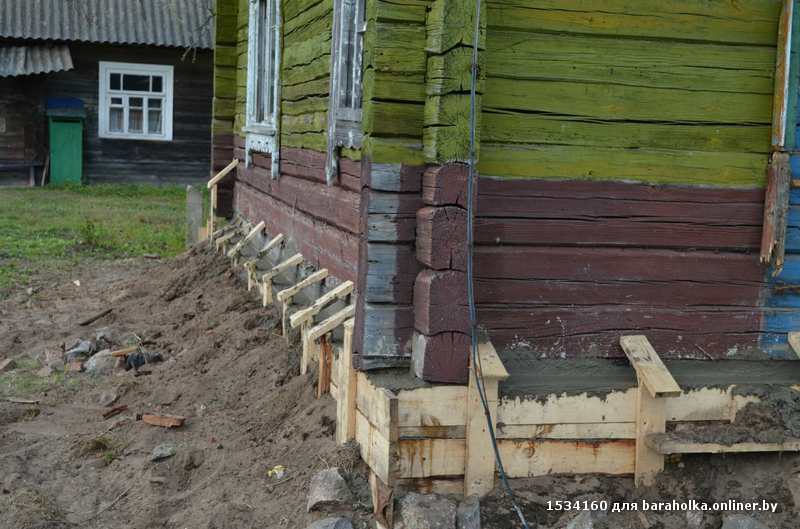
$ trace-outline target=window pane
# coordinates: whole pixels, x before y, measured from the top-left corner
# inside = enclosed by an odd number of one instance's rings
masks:
[[[117,73],[111,73],[110,76],[110,89],[113,90],[119,90],[120,88],[120,82],[121,74]]]
[[[159,93],[163,91],[163,78],[160,76],[152,76],[152,87],[151,91]]]
[[[162,114],[161,110],[152,108],[148,110],[148,133],[155,134],[162,134]]]
[[[142,108],[143,106],[143,98],[141,97],[130,97],[129,100],[129,106],[131,107]]]
[[[123,103],[123,98],[121,97],[112,97],[110,101],[111,105],[122,105]]]
[[[139,75],[123,74],[123,89],[127,91],[150,91],[150,77],[147,75]]]
[[[109,132],[124,132],[123,125],[124,110],[121,108],[110,108],[109,113]]]
[[[162,108],[162,100],[157,98],[149,98],[148,101],[148,108],[153,109],[158,109]]]
[[[133,108],[129,109],[128,132],[131,133],[143,133],[143,111],[140,109],[136,109]]]
[[[340,50],[342,60],[341,81],[341,91],[340,104],[346,108],[352,108],[354,62],[354,56],[356,33],[356,20],[355,22],[356,9],[355,0],[342,0],[342,40]]]

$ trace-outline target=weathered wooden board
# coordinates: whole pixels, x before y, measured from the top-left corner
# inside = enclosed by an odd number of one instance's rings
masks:
[[[635,441],[624,439],[600,441],[552,440],[537,441],[531,440],[498,440],[498,447],[509,477],[529,477],[550,474],[569,474],[596,473],[618,475],[634,473],[634,461]]]

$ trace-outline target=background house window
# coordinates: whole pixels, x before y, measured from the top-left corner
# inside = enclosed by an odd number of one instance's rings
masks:
[[[328,148],[326,170],[327,181],[331,185],[338,172],[337,147],[360,148],[362,139],[361,126],[362,89],[361,85],[363,37],[366,28],[364,0],[334,0],[334,17],[332,47],[333,67],[329,108],[328,133]]]
[[[170,141],[172,136],[173,67],[168,65],[156,65],[109,62],[100,62],[98,110],[99,137],[111,138]]]
[[[278,148],[277,144],[280,100],[279,92],[280,50],[280,9],[279,0],[250,0],[248,36],[248,54],[246,120],[245,128],[246,136],[247,166],[251,161],[251,150],[272,154],[272,169],[273,177],[277,176]]]

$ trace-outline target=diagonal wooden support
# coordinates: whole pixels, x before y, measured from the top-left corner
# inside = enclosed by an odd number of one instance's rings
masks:
[[[210,203],[208,225],[207,229],[209,236],[209,244],[213,244],[215,236],[214,227],[214,223],[215,215],[218,203],[218,185],[221,180],[235,168],[238,166],[239,160],[234,158],[229,164],[208,181],[207,187],[210,191]]]
[[[234,230],[227,233],[219,238],[215,240],[215,248],[218,253],[221,249],[224,253],[225,249],[225,246],[229,240],[238,234],[237,230]]]
[[[620,344],[636,372],[638,383],[636,405],[635,486],[654,484],[655,476],[664,469],[664,456],[647,443],[648,436],[666,432],[666,423],[665,398],[678,396],[682,393],[680,388],[646,337],[642,335],[620,337]]]
[[[490,341],[486,340],[478,344],[479,365],[470,365],[470,371],[467,397],[466,440],[465,495],[485,496],[494,488],[495,468],[495,458],[487,423],[486,414],[477,386],[476,374],[481,376],[491,419],[495,427],[499,393],[499,383],[510,376]]]
[[[298,253],[275,266],[269,271],[262,275],[261,281],[261,285],[263,297],[263,305],[265,307],[273,301],[272,296],[272,281],[274,277],[286,271],[291,268],[298,266],[304,261],[302,254]]]
[[[340,299],[344,299],[352,293],[355,285],[350,281],[345,281],[321,296],[310,306],[297,312],[290,317],[290,324],[292,328],[296,328],[309,321],[315,316],[326,306],[332,302]]]
[[[255,237],[263,230],[266,222],[262,221],[258,224],[233,247],[227,254],[227,258],[235,258],[241,251],[247,243]]]
[[[305,374],[308,369],[308,365],[312,357],[318,357],[320,353],[317,341],[322,337],[344,323],[347,319],[352,318],[355,313],[355,304],[350,304],[315,326],[310,328],[303,333],[303,344],[301,364],[301,374]]]
[[[302,290],[314,284],[325,280],[329,274],[327,269],[322,269],[313,273],[293,286],[278,292],[277,299],[282,305],[282,334],[288,341],[289,335],[288,310],[293,301],[293,297]]]

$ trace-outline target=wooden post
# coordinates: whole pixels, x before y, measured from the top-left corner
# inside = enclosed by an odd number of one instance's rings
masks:
[[[208,233],[209,243],[213,245],[214,221],[218,198],[217,191],[217,187],[220,181],[229,173],[238,166],[239,160],[234,158],[229,164],[208,181],[207,186],[211,193],[208,224]]]
[[[620,337],[620,344],[636,372],[638,383],[636,405],[635,486],[654,484],[655,476],[664,469],[664,456],[648,444],[647,437],[652,434],[664,433],[666,428],[666,403],[665,398],[677,396],[682,393],[680,388],[646,337],[642,335]]]
[[[478,344],[478,366],[471,364],[467,397],[466,438],[465,495],[485,496],[494,488],[495,468],[495,458],[484,407],[478,391],[476,375],[482,379],[493,427],[496,427],[496,417],[499,394],[499,382],[506,379],[509,375],[491,343],[487,341]]]
[[[203,201],[202,194],[199,189],[191,185],[187,185],[186,190],[187,195],[186,210],[186,246],[190,247],[197,243],[199,231],[202,224],[203,206]]]
[[[330,392],[332,373],[333,355],[332,346],[330,342],[330,335],[326,334],[320,338],[319,359],[317,394],[318,400],[325,394]]]
[[[337,419],[337,430],[336,435],[337,443],[342,445],[355,438],[356,406],[357,374],[352,362],[352,345],[354,325],[354,319],[349,319],[344,324],[344,340],[341,357],[339,361],[340,370],[338,382]]]

